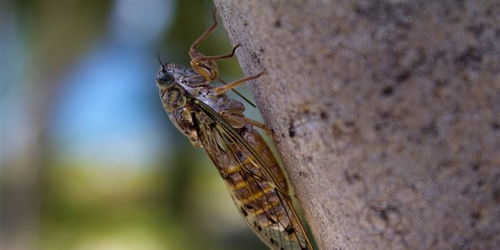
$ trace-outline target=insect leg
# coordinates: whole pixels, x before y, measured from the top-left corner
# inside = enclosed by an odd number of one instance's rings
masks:
[[[224,59],[231,58],[234,56],[236,49],[240,47],[240,45],[239,43],[233,47],[232,52],[224,55],[208,56],[200,56],[196,57],[196,60],[201,61],[213,61],[220,60]]]
[[[251,124],[251,125],[259,128],[265,131],[268,135],[272,137],[273,132],[266,124],[259,122],[253,120],[245,117],[244,120],[246,123]]]
[[[252,126],[257,127],[263,130],[270,136],[272,136],[272,130],[265,124],[245,117],[236,116],[230,118],[234,120],[239,120],[240,122],[252,125]]]
[[[236,89],[232,89],[233,92],[236,93],[236,94],[250,105],[255,108],[256,108],[256,105],[242,94],[238,91]],[[219,77],[218,79],[222,84],[226,85],[227,83],[221,79]]]
[[[189,54],[192,59],[198,55],[196,48],[200,43],[207,39],[208,36],[214,31],[218,24],[216,14],[217,11],[214,7],[213,14],[213,24],[199,37],[198,37],[195,41],[191,46],[189,50]]]
[[[233,57],[237,48],[241,45],[239,43],[233,48],[231,53],[223,55],[211,56],[206,56],[199,52],[195,50],[190,52],[191,59],[190,63],[193,69],[205,77],[206,80],[210,82],[218,78],[218,67],[215,61]]]
[[[225,85],[218,87],[215,88],[215,92],[218,96],[219,95],[223,94],[229,90],[234,88],[248,81],[256,79],[263,75],[265,72],[266,71],[262,71],[262,72],[254,76],[247,77],[233,82],[229,83],[226,85]]]

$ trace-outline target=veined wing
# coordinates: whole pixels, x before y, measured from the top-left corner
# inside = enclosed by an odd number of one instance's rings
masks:
[[[312,249],[304,229],[292,205],[288,194],[281,190],[274,177],[270,172],[266,162],[256,153],[254,148],[226,121],[209,106],[198,100],[194,100],[195,108],[195,118],[202,143],[210,157],[217,167],[221,175],[225,180],[234,201],[248,224],[267,245],[273,249],[293,250],[297,249]]]
[[[194,102],[199,109],[200,112],[206,116],[202,118],[208,118],[217,131],[223,134],[222,138],[230,138],[234,143],[238,144],[247,152],[251,155],[256,156],[254,160],[257,166],[262,166],[256,174],[255,172],[256,177],[265,180],[272,182],[273,187],[277,188],[280,192],[286,196],[288,196],[287,191],[282,189],[278,184],[277,186],[278,181],[269,169],[269,166],[260,158],[255,150],[246,140],[241,137],[238,133],[228,122],[209,106],[199,100],[195,99]]]

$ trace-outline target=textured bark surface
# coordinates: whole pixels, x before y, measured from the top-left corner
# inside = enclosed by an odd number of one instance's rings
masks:
[[[482,249],[500,247],[500,6],[498,1],[320,1],[278,0],[274,1],[214,0],[232,42],[244,45],[237,52],[238,59],[246,75],[253,75],[265,69],[268,73],[251,86],[267,124],[276,132],[274,138],[283,157],[288,173],[315,237],[321,249],[451,249]]]

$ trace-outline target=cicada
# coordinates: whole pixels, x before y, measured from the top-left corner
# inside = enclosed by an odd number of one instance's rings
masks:
[[[179,130],[188,137],[193,146],[204,148],[225,182],[238,209],[247,223],[265,244],[274,249],[312,249],[312,245],[296,212],[292,205],[286,178],[275,157],[255,127],[267,128],[264,125],[245,117],[243,113],[245,109],[242,103],[226,96],[227,91],[250,80],[258,78],[260,74],[217,87],[209,85],[218,79],[218,70],[215,60],[223,59],[230,55],[209,57],[203,55],[196,50],[195,46],[209,35],[215,27],[216,22],[191,46],[190,53],[192,59],[190,67],[169,63],[160,62],[161,66],[156,76],[156,82],[159,89],[162,104],[170,119]]]

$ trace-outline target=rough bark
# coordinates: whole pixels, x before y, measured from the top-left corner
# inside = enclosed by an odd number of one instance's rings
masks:
[[[264,69],[268,73],[252,85],[252,90],[266,122],[274,131],[274,137],[297,195],[303,207],[316,240],[321,249],[483,249],[500,247],[500,8],[498,1],[320,1],[278,0],[272,1],[214,0],[232,42],[244,45],[237,52],[237,57],[246,75],[253,75]]]

